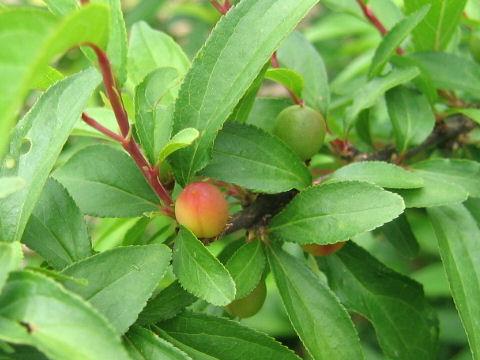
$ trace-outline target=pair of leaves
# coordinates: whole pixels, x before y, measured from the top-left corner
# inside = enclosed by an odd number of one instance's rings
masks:
[[[231,9],[219,22],[210,36],[204,48],[198,53],[186,78],[182,85],[176,105],[173,134],[187,127],[196,128],[201,134],[200,138],[191,146],[172,154],[171,159],[179,185],[186,185],[195,172],[203,168],[208,162],[214,140],[218,131],[226,120],[268,59],[276,49],[281,41],[317,2],[317,0],[308,0],[300,2],[292,0],[280,3],[273,0],[244,0]],[[257,34],[252,38],[251,33]],[[270,9],[266,13],[263,9]]]
[[[439,329],[435,311],[428,303],[419,284],[406,277],[394,272],[375,259],[367,252],[350,241],[335,255],[317,259],[324,266],[331,287],[348,309],[364,316],[370,320],[375,329],[379,343],[388,358],[409,359],[432,359],[436,357]]]
[[[404,199],[407,207],[429,207],[460,203],[466,200],[468,196],[479,197],[480,179],[479,181],[480,168],[480,164],[474,161],[469,160],[447,159],[437,159],[420,162],[415,164],[411,167],[415,174],[423,178],[425,186],[419,189],[403,190],[396,190]]]

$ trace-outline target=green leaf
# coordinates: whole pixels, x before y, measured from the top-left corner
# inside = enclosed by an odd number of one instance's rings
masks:
[[[261,241],[253,241],[242,246],[230,257],[225,266],[230,273],[236,285],[236,299],[240,299],[250,294],[260,281],[264,270],[266,261]]]
[[[110,15],[107,22],[109,31],[108,35],[107,52],[119,84],[121,85],[125,82],[126,78],[127,48],[127,40],[125,24],[122,13],[120,0],[93,0],[90,2],[104,4],[108,6]],[[45,0],[45,2],[55,15],[62,16],[66,16],[77,9],[77,2],[73,0]],[[94,64],[97,64],[97,59],[94,53],[90,50],[86,50],[89,57]]]
[[[32,83],[32,88],[43,90],[45,90],[52,85],[57,82],[64,79],[65,77],[62,73],[55,69],[55,68],[49,66],[45,68],[43,72],[39,74],[35,80],[35,83]]]
[[[405,215],[403,214],[396,219],[390,222],[383,225],[380,229],[384,234],[388,241],[401,253],[409,258],[413,258],[417,256],[419,251],[419,245],[412,231]]]
[[[450,205],[452,206],[439,207],[427,209],[428,214],[433,223],[438,242],[441,256],[456,306],[467,334],[468,339],[474,359],[480,358],[480,301],[480,263],[478,259],[480,255],[480,231],[473,217],[463,205]]]
[[[370,66],[369,73],[370,78],[371,78],[380,74],[384,66],[396,50],[410,33],[419,23],[425,16],[430,8],[430,3],[408,16],[396,24],[386,35],[376,50]]]
[[[7,279],[9,272],[15,270],[19,265],[23,257],[22,247],[19,242],[14,242],[10,243],[0,242],[0,294],[5,283]]]
[[[76,153],[60,168],[54,173],[54,177],[64,185],[84,214],[103,217],[130,217],[139,216],[146,212],[158,211],[159,201],[133,160],[124,152],[105,145],[93,145],[82,149]]]
[[[394,87],[407,82],[413,79],[420,74],[419,68],[414,67],[402,69],[395,69],[388,73],[387,75],[375,78],[360,88],[354,97],[354,100],[352,105],[346,109],[345,120],[345,129],[347,130],[353,126],[358,116],[362,110],[372,107],[388,90]]]
[[[408,208],[415,207],[429,207],[460,203],[466,200],[468,196],[468,192],[461,186],[451,182],[447,179],[441,177],[434,173],[430,173],[426,171],[419,171],[413,170],[416,174],[423,178],[424,182],[424,187],[417,189],[399,189],[394,191],[402,196],[405,202],[405,206]]]
[[[135,320],[158,283],[162,278],[170,261],[170,250],[164,245],[155,245],[120,247],[111,249],[74,264],[63,270],[62,274],[77,278],[84,278],[88,280],[87,287],[71,281],[63,281],[66,288],[77,293],[87,300],[105,316],[120,334],[124,333]]]
[[[467,92],[477,96],[480,91],[480,68],[477,63],[469,59],[459,55],[436,52],[426,52],[422,53],[417,53],[410,55],[414,60],[419,62],[428,73],[435,83],[438,88],[450,90],[459,90]]]
[[[451,293],[449,285],[444,268],[441,262],[439,261],[428,265],[410,274],[411,278],[417,281],[422,285],[424,290],[427,297],[431,297],[435,298],[442,297],[449,298],[451,297]]]
[[[41,193],[44,184],[74,125],[78,120],[83,109],[91,94],[100,81],[99,75],[94,69],[90,69],[65,79],[48,89],[19,123],[13,131],[9,152],[0,171],[0,176],[18,176],[26,180],[26,186],[19,191],[0,201],[0,240],[5,241],[20,240],[28,219]]]
[[[271,80],[275,81],[283,85],[292,91],[298,98],[302,98],[302,92],[304,88],[304,80],[302,76],[297,72],[293,70],[285,68],[271,68],[273,69],[268,69],[265,75],[265,78]]]
[[[303,189],[311,184],[311,176],[307,167],[294,152],[276,137],[253,126],[229,121],[218,134],[213,151],[213,157],[210,163],[201,173],[205,176],[232,183],[254,190],[270,193],[276,193],[294,188]]]
[[[173,104],[177,96],[181,79],[177,70],[172,67],[161,67],[149,73],[139,85],[135,88],[135,117],[136,119],[135,128],[141,144],[146,153],[147,157],[152,164],[156,163],[158,154],[162,147],[166,145],[170,138],[173,118]]]
[[[185,128],[172,137],[168,143],[160,150],[158,157],[158,163],[162,162],[170,155],[174,152],[178,150],[186,147],[190,145],[199,137],[199,131],[193,128]]]
[[[469,196],[479,198],[480,196],[480,163],[471,160],[463,159],[433,159],[414,164],[412,167],[417,173],[427,173],[433,177],[436,177],[462,187],[468,192]]]
[[[274,240],[288,241],[303,244],[315,243],[320,244],[329,244],[347,240],[354,236],[374,229],[395,218],[403,212],[404,206],[402,199],[397,195],[365,182],[344,182],[326,183],[322,185],[312,187],[300,193],[277,215],[269,222],[269,235]]]
[[[385,188],[398,188],[402,189],[419,188],[423,186],[423,179],[413,172],[409,171],[390,163],[379,161],[366,161],[362,162],[356,162],[340,168],[331,174],[328,178],[328,180],[356,180],[369,182]]]
[[[236,291],[234,282],[230,274],[225,268],[205,246],[185,227],[182,227],[175,241],[173,256],[173,270],[181,285],[189,292],[215,305],[221,306],[229,303],[234,300]]]
[[[97,4],[88,4],[64,19],[58,19],[46,11],[34,9],[9,8],[0,11],[0,48],[9,50],[2,58],[2,62],[0,66],[0,110],[0,134],[8,134],[13,126],[15,118],[29,89],[40,81],[47,66],[54,56],[62,53],[78,44],[89,42],[102,46],[106,43],[108,31],[108,23],[104,20],[109,18],[109,11],[107,7]],[[0,159],[2,159],[8,142],[8,136],[0,136]],[[96,83],[92,78],[92,83]]]
[[[184,290],[181,286],[178,281],[175,281],[153,298],[149,300],[146,306],[140,314],[137,322],[143,325],[148,325],[173,318],[187,307],[197,300],[195,296]]]
[[[349,315],[329,288],[303,263],[280,249],[271,248],[267,253],[268,260],[288,316],[296,332],[311,356],[315,360],[323,359],[327,360],[334,359],[338,360],[347,359],[364,359],[358,336]]]
[[[86,258],[92,254],[92,248],[85,221],[78,207],[65,189],[58,182],[51,178],[49,178],[27,224],[22,240],[28,247],[34,250],[40,255],[55,269],[61,269],[79,260]]]
[[[11,176],[9,177],[1,177],[0,180],[0,199],[3,199],[16,192],[22,189],[26,185],[26,181],[22,178],[17,176]]]
[[[269,132],[273,132],[275,124],[275,120],[277,116],[282,110],[291,105],[290,101],[285,99],[265,98],[257,98],[255,101],[251,111],[246,122],[248,124],[253,125],[262,129]]]
[[[283,39],[319,0],[287,0],[280,2],[273,0],[243,0],[229,11],[219,22],[212,32],[204,47],[198,53],[180,91],[176,106],[173,132],[174,134],[187,127],[196,128],[201,134],[200,138],[190,146],[172,155],[171,162],[180,185],[185,185],[194,174],[206,166],[218,131],[252,83],[264,65]]]
[[[325,257],[319,261],[324,263],[330,286],[349,310],[362,315],[371,321],[374,328],[380,345],[387,358],[407,360],[436,359],[439,333],[438,322],[434,309],[430,306],[423,293],[422,287],[414,281],[389,269],[360,247],[349,241],[341,251],[332,256]]]
[[[120,339],[111,326],[103,317],[88,304],[52,280],[38,274],[24,271],[12,273],[0,297],[0,339],[15,344],[26,344],[36,347],[50,358],[55,360],[74,359],[104,360],[108,359],[129,360],[127,354],[121,345]]]
[[[435,117],[431,106],[426,96],[413,90],[400,86],[394,88],[386,93],[386,100],[389,114],[394,130],[396,141],[396,148],[399,153],[404,153],[409,147],[418,145],[424,141],[432,131],[435,123]]]
[[[405,10],[408,15],[422,8],[427,4],[431,4],[431,8],[423,20],[416,28],[413,32],[413,40],[417,51],[423,51],[434,50],[438,51],[446,48],[460,21],[461,15],[466,3],[466,0],[410,0],[405,2]]]
[[[314,108],[319,110],[325,115],[327,113],[330,100],[330,96],[327,73],[323,59],[312,44],[308,41],[302,33],[295,31],[290,36],[289,35],[279,49],[277,54],[279,62],[284,66],[295,71],[301,75],[304,81],[303,97],[307,104]]]
[[[159,360],[163,359],[168,360],[191,360],[191,358],[182,351],[149,330],[138,326],[133,326],[125,336],[124,342],[130,355],[133,360]]]
[[[138,22],[131,27],[130,38],[128,52],[128,75],[131,82],[135,86],[144,80],[145,76],[154,70],[161,67],[172,67],[176,69],[180,75],[184,75],[190,66],[190,62],[180,47],[171,37],[164,33],[153,29],[146,22]]]
[[[158,334],[185,352],[195,360],[201,360],[208,359],[212,360],[271,359],[294,360],[300,359],[293,352],[270,337],[262,333],[241,325],[236,322],[222,318],[210,316],[204,314],[184,313],[172,319],[158,324],[154,329]]]

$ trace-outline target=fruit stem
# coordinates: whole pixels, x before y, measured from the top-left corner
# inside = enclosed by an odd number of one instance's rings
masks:
[[[128,120],[128,116],[121,98],[121,92],[117,82],[116,82],[110,62],[106,53],[102,51],[99,47],[91,43],[82,44],[93,49],[97,56],[99,65],[105,86],[107,95],[110,101],[113,110],[122,135],[117,134],[104,127],[99,123],[84,113],[82,115],[82,119],[91,126],[120,143],[124,149],[128,152],[139,168],[147,181],[156,194],[166,207],[163,211],[168,214],[172,214],[171,208],[174,203],[169,193],[161,183],[158,176],[158,172],[148,161],[143,154],[140,146],[135,140],[131,133],[131,128]]]
[[[360,6],[364,15],[378,30],[382,35],[383,36],[385,36],[388,32],[387,30],[382,23],[377,17],[370,7],[363,2],[363,0],[357,0],[358,5]],[[402,55],[404,54],[404,50],[402,48],[398,47],[396,51],[398,55]]]

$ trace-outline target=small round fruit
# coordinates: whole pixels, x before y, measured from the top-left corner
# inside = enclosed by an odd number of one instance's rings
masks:
[[[307,252],[315,256],[325,256],[330,255],[339,251],[346,243],[345,240],[344,242],[340,242],[332,244],[323,245],[315,244],[311,244],[301,245],[302,249]]]
[[[480,63],[480,30],[476,30],[471,33],[470,42],[470,50],[473,57],[477,63]]]
[[[326,132],[326,125],[323,116],[317,111],[307,106],[293,105],[280,112],[275,121],[274,133],[295,151],[303,160],[307,160],[319,151],[323,144]]]
[[[209,238],[217,236],[224,228],[227,222],[228,216],[228,204],[222,192],[216,187],[208,183],[200,182],[195,182],[187,185],[179,195],[175,205],[175,212],[176,218],[179,224],[183,225],[195,234],[199,238]]]
[[[266,289],[265,280],[261,279],[259,283],[256,287],[250,294],[243,298],[235,300],[226,306],[226,310],[230,315],[239,317],[240,318],[246,318],[250,317],[254,315],[260,310],[264,303],[266,296]]]

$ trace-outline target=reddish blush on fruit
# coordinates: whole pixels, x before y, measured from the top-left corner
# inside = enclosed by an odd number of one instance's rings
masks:
[[[323,245],[315,244],[309,244],[301,245],[302,249],[307,252],[315,256],[325,256],[333,254],[339,251],[346,243],[345,240],[344,242],[340,242],[332,244]]]
[[[209,238],[217,236],[225,227],[228,217],[228,204],[222,192],[216,187],[208,183],[200,182],[195,182],[187,185],[179,195],[175,205],[175,213],[178,223],[184,226],[194,233],[199,238]]]

